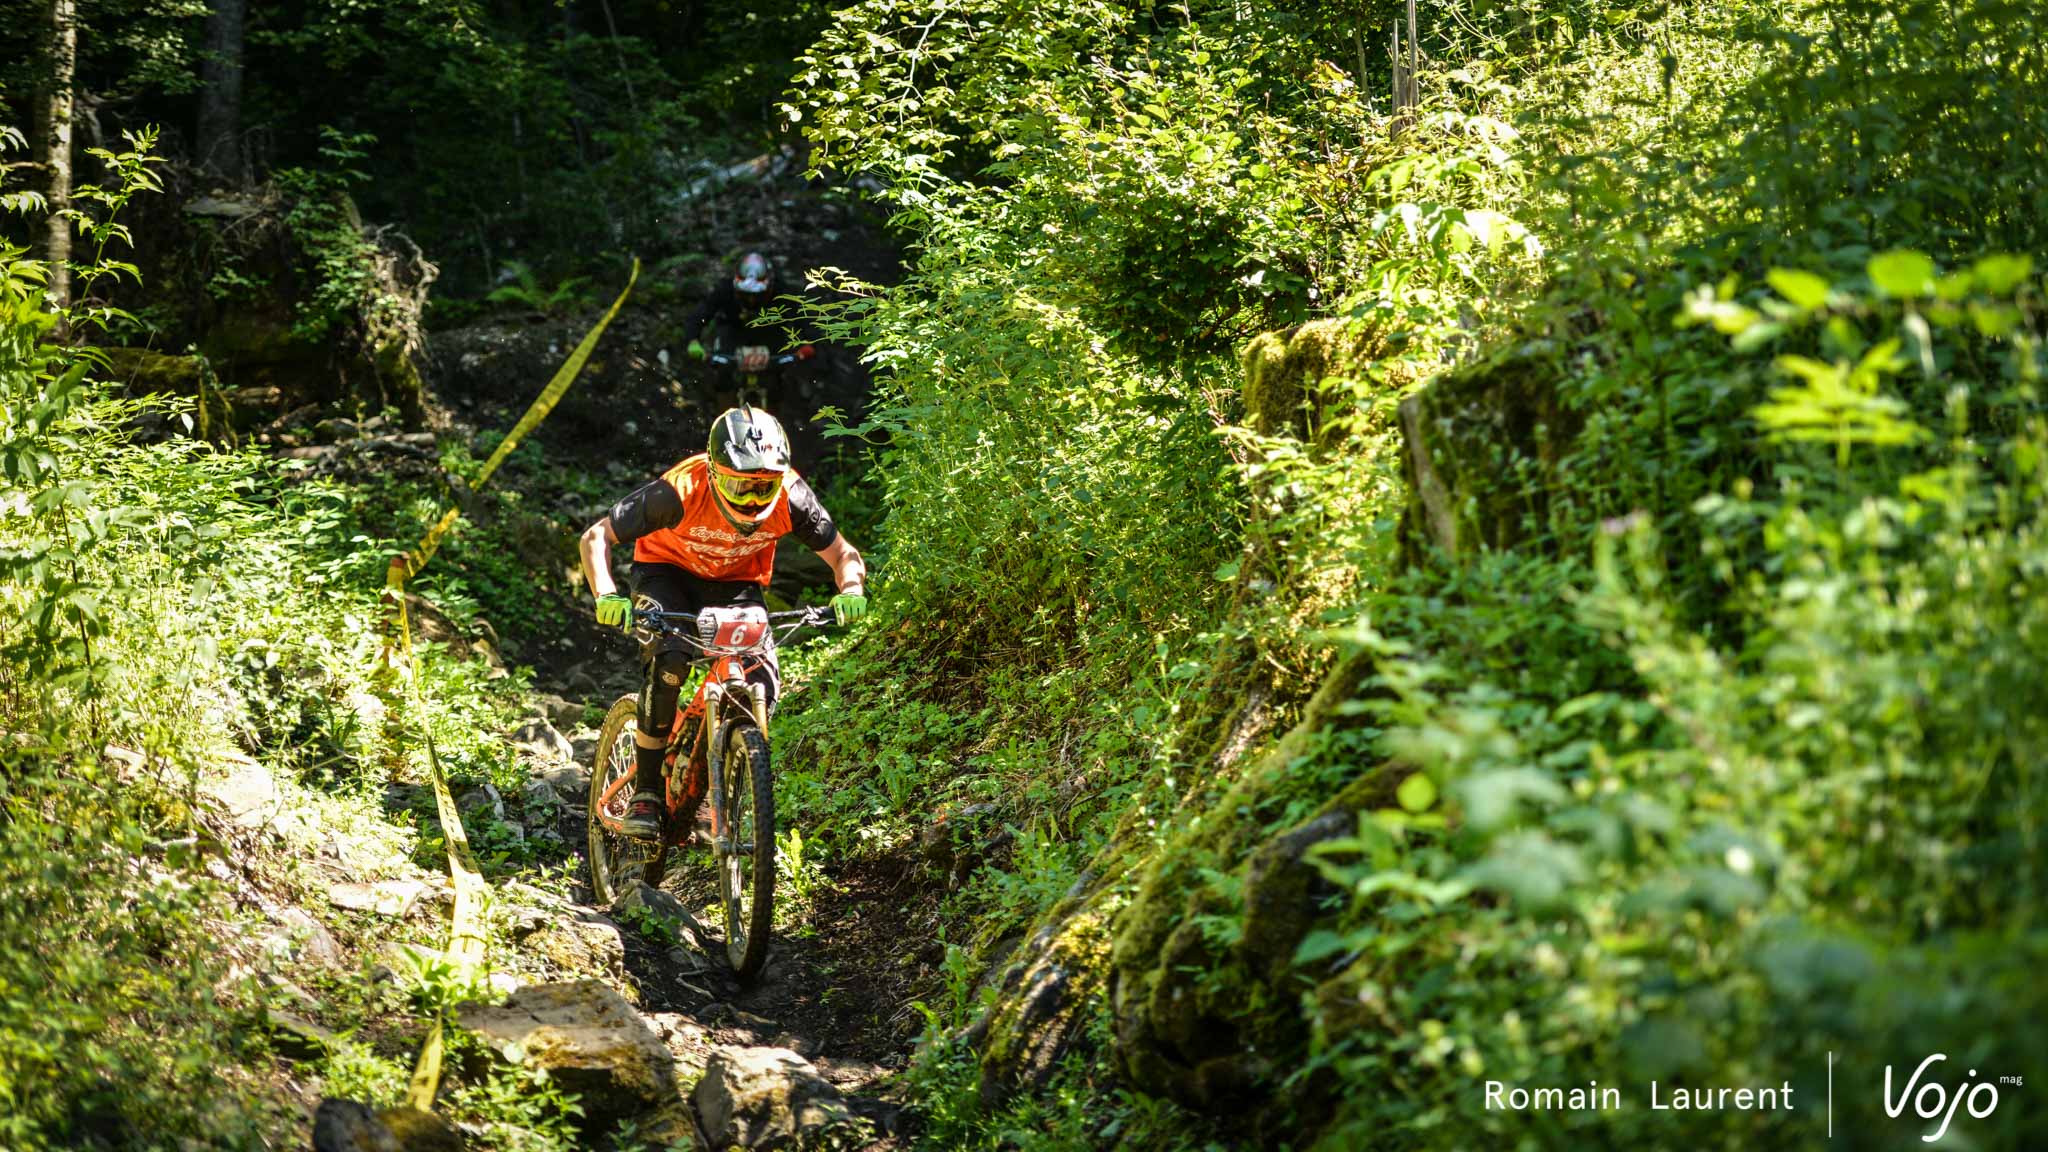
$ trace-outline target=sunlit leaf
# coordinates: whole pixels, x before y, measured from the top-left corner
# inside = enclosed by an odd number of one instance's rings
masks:
[[[1820,308],[1826,303],[1830,288],[1826,279],[1813,273],[1795,269],[1777,268],[1767,273],[1767,281],[1783,298],[1802,309],[1813,310]]]
[[[1908,250],[1895,250],[1872,256],[1867,265],[1868,275],[1876,289],[1887,296],[1905,299],[1923,297],[1933,293],[1936,268],[1932,258],[1922,253]]]

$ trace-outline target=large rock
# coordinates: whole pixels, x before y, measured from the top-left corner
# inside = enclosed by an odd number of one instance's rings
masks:
[[[296,1060],[315,1060],[323,1058],[341,1045],[339,1039],[333,1032],[306,1018],[286,1010],[267,1006],[265,1010],[266,1023],[273,1047],[286,1058]]]
[[[478,787],[465,793],[456,799],[456,805],[459,812],[465,818],[476,817],[481,813],[501,822],[506,816],[502,797],[493,784],[486,782]]]
[[[579,975],[607,975],[615,978],[623,976],[624,939],[618,925],[602,915],[578,909],[566,909],[522,940],[524,950],[550,962],[558,972]]]
[[[570,983],[537,985],[516,991],[502,1007],[467,1003],[458,1010],[458,1022],[507,1060],[543,1070],[566,1091],[579,1094],[593,1126],[662,1109],[679,1097],[671,1054],[641,1016],[617,991],[593,979]]]
[[[530,813],[551,809],[559,806],[562,802],[559,792],[549,780],[537,776],[526,781],[521,790],[522,801],[525,809]]]
[[[1573,504],[1581,487],[1561,471],[1586,418],[1559,396],[1560,359],[1544,340],[1501,351],[1433,379],[1429,386],[1404,398],[1398,407],[1402,455],[1411,495],[1399,531],[1404,564],[1421,563],[1432,550],[1447,562],[1512,549],[1532,531],[1554,531],[1560,514],[1552,512],[1552,503]]]
[[[1090,1018],[1086,1009],[1101,989],[1109,941],[1106,914],[1096,905],[1112,886],[1091,870],[1084,873],[1048,914],[1037,930],[1011,954],[995,986],[996,998],[959,1036],[967,1046],[980,1054],[980,1098],[984,1108],[996,1109],[1018,1092],[1039,1089],[1049,1083],[1070,1050],[1084,1038]]]
[[[1139,875],[1135,894],[1115,915],[1107,991],[1113,1019],[1117,1068],[1129,1083],[1208,1115],[1227,1116],[1252,1128],[1295,1123],[1328,1107],[1321,1078],[1289,1079],[1307,1057],[1312,1037],[1301,1013],[1245,1011],[1245,1003],[1295,1003],[1303,992],[1303,973],[1292,961],[1302,938],[1330,921],[1332,893],[1311,860],[1315,845],[1354,833],[1359,813],[1389,805],[1398,775],[1381,764],[1364,767],[1311,817],[1288,828],[1268,829],[1256,821],[1204,819],[1180,823],[1168,845]],[[1249,810],[1289,793],[1304,746],[1328,728],[1354,722],[1339,706],[1354,696],[1373,667],[1371,654],[1359,653],[1334,666],[1289,733],[1245,764],[1235,782],[1205,798],[1208,813]],[[1215,915],[1235,915],[1243,929],[1235,940],[1218,939],[1205,927]],[[1234,901],[1206,878],[1235,872],[1245,877]]]
[[[589,785],[589,773],[577,764],[562,764],[550,761],[550,766],[535,771],[532,775],[532,781],[547,784],[562,802],[570,804],[583,804],[587,798]]]
[[[549,722],[561,728],[573,728],[581,725],[584,712],[584,704],[552,694],[540,694],[533,697],[533,705],[538,708]]]
[[[461,1152],[463,1144],[459,1134],[438,1117],[409,1107],[392,1108],[379,1113],[359,1101],[340,1099],[323,1099],[315,1114],[313,1129],[314,1152]]]
[[[853,1117],[837,1088],[830,1084],[809,1061],[786,1048],[722,1048],[713,1053],[691,1097],[703,1133],[713,1150],[735,1148],[754,1150],[810,1147],[818,1144],[831,1129],[850,1123]]]
[[[405,879],[392,879],[367,884],[351,883],[331,885],[328,894],[329,902],[335,906],[354,911],[370,912],[378,915],[402,918],[408,915],[429,888],[424,881]]]
[[[272,914],[275,927],[264,935],[265,948],[273,954],[292,961],[327,968],[337,968],[343,965],[345,957],[341,947],[334,937],[318,920],[299,908],[285,907]]]

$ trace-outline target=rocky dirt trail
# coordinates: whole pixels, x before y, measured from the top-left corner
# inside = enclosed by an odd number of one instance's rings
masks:
[[[492,876],[488,970],[450,995],[452,1017],[466,1039],[449,1059],[473,1079],[476,1059],[541,1070],[562,1090],[579,1097],[591,1148],[892,1148],[904,1146],[915,1123],[892,1098],[891,1076],[904,1066],[915,1034],[910,1000],[931,956],[905,943],[934,937],[917,870],[868,863],[831,879],[790,914],[762,977],[744,986],[731,976],[708,920],[708,856],[700,850],[673,863],[666,887],[635,886],[609,907],[595,907],[572,861]],[[279,778],[255,760],[235,759],[203,782],[196,800],[210,875],[233,891],[249,924],[221,927],[235,977],[265,986],[263,1029],[313,1121],[313,1145],[319,1152],[459,1148],[463,1128],[404,1108],[378,1110],[342,1095],[320,1099],[292,1072],[360,1045],[409,1064],[422,1036],[421,999],[454,976],[439,964],[453,892],[447,877],[405,852],[389,824],[324,805],[295,780]],[[581,796],[589,751],[538,715],[506,736],[529,776],[516,798],[488,785],[458,795],[466,824],[484,835],[580,843],[584,813],[564,797]],[[417,785],[391,785],[383,805],[390,814],[414,810]],[[146,771],[139,757],[127,756],[126,770]]]
[[[532,944],[568,969],[583,968],[630,1003],[672,1058],[676,1081],[687,1092],[698,1140],[710,1148],[808,1145],[832,1132],[843,1146],[889,1148],[907,1134],[912,1122],[891,1099],[890,1079],[905,1066],[918,1023],[910,1004],[942,945],[912,943],[936,940],[935,905],[925,878],[914,865],[869,861],[826,876],[807,902],[797,903],[786,888],[777,896],[784,911],[766,970],[750,983],[737,981],[723,960],[708,852],[698,847],[672,859],[660,889],[638,884],[607,908],[592,907],[584,870],[566,901],[553,904],[554,922],[534,921]],[[565,785],[587,781],[591,734],[579,733],[583,754],[573,768],[540,768],[537,778]],[[582,837],[584,809],[563,803],[559,835]],[[526,992],[544,1004],[558,992]]]

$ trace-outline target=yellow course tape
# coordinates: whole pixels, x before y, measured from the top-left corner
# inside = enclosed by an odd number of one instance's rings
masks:
[[[477,867],[430,732],[421,731],[446,846],[455,899],[446,956],[460,973],[469,973],[484,961],[487,943],[481,925],[488,889]],[[393,558],[387,571],[386,590],[395,612],[394,638],[386,648],[385,663],[410,681],[416,707],[423,712],[424,700],[414,667],[406,600],[406,583],[426,566],[459,516],[459,508],[449,507],[413,550]],[[471,488],[476,491],[485,486],[511,451],[547,417],[580,373],[601,336],[621,308],[637,280],[640,264],[635,258],[626,288],[560,367],[554,377],[488,459]],[[430,1111],[439,1087],[445,1046],[445,1017],[437,1014],[423,1047],[408,1090],[408,1104],[422,1111]]]

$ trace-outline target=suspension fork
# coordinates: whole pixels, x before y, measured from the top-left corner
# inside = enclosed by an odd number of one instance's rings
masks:
[[[751,716],[764,735],[767,728],[767,686],[746,679],[746,665],[736,657],[723,657],[714,663],[707,673],[702,690],[705,697],[704,724],[712,815],[714,839],[728,835],[723,823],[722,804],[725,786],[724,749],[714,741],[719,728],[718,721],[733,687],[737,684],[746,691],[746,702],[732,701],[732,708],[737,713]]]
[[[725,674],[730,657],[723,657],[710,664],[700,690],[705,702],[702,729],[708,774],[707,798],[710,803],[713,840],[724,835],[723,816],[724,778],[723,749],[717,746],[718,718],[723,709],[726,686]]]

